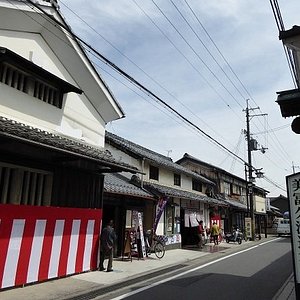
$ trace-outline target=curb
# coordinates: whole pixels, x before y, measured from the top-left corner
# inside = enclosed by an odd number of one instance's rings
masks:
[[[276,294],[272,299],[273,300],[296,300],[295,289],[294,278],[294,274],[292,273],[288,278],[286,281]]]

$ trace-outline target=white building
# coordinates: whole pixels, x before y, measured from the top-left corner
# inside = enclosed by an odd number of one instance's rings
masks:
[[[0,1],[0,195],[0,234],[1,238],[0,249],[2,256],[0,263],[0,289],[72,274],[97,268],[99,237],[102,215],[104,172],[130,171],[134,173],[138,170],[126,164],[118,163],[104,148],[105,123],[124,117],[122,110],[95,69],[63,18],[55,1],[13,1]]]

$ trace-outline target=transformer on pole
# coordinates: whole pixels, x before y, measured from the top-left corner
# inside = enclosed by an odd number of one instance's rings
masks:
[[[257,177],[262,177],[261,169],[257,170],[253,168],[252,163],[252,154],[251,156],[252,151],[262,150],[258,148],[258,144],[256,140],[251,137],[250,128],[250,118],[256,116],[262,116],[267,114],[251,115],[250,116],[249,112],[259,108],[260,107],[253,108],[249,108],[249,99],[246,99],[247,105],[245,110],[246,114],[246,129],[245,133],[247,142],[248,161],[246,169],[247,191],[247,211],[248,215],[251,219],[251,240],[255,240],[255,222],[254,205],[254,201],[253,188],[255,185],[255,177],[253,176],[253,172],[258,173]],[[265,152],[266,148],[262,147]]]

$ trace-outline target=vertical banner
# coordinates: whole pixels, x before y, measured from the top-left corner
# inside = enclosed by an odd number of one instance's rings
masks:
[[[168,198],[166,197],[161,197],[158,202],[156,213],[156,214],[153,226],[153,231],[155,234],[158,224],[158,223],[166,206]]]
[[[300,172],[286,177],[287,186],[289,203],[290,211],[290,220],[291,230],[292,244],[293,256],[294,266],[295,284],[296,298],[299,299],[300,297]]]
[[[143,227],[142,216],[142,215],[139,211],[138,213],[138,222],[140,233],[141,245],[142,253],[142,257],[145,258],[146,256],[146,251],[144,235]]]
[[[247,239],[251,239],[252,237],[252,225],[251,218],[249,217],[245,217],[245,227],[246,235]]]
[[[97,268],[97,263],[100,228],[100,224],[102,216],[102,210],[96,209],[63,208],[51,207],[43,207],[20,205],[8,205],[2,204],[0,210],[0,289],[34,282],[38,282],[54,278],[73,274]]]
[[[141,252],[142,258],[146,257],[145,239],[144,238],[143,225],[142,216],[141,212],[135,211],[133,211],[133,214],[134,226],[137,233],[137,238],[140,242]]]

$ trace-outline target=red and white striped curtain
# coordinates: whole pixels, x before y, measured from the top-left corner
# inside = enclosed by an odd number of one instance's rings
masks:
[[[100,229],[102,214],[102,210],[98,209],[88,209],[45,207],[41,207],[18,205],[0,205],[0,288],[11,287],[33,282],[38,282],[53,278],[81,272],[96,269],[98,264],[98,253]]]

